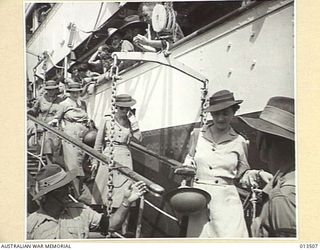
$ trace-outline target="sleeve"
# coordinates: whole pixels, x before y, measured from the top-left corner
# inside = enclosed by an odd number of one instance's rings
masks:
[[[141,131],[139,130],[132,132],[132,135],[137,141],[141,142],[143,138],[142,135]]]
[[[107,118],[103,119],[99,127],[95,142],[94,149],[101,153],[103,150],[103,143],[105,135],[105,131],[107,119],[105,119]]]
[[[85,212],[88,222],[90,231],[91,230],[98,229],[100,226],[103,215],[95,211],[89,207],[87,206],[85,206]]]
[[[296,228],[295,205],[295,198],[291,195],[288,196],[284,195],[278,195],[270,199],[264,206],[259,217],[255,219],[252,225],[252,231],[254,237],[296,237]]]
[[[197,141],[200,131],[199,129],[195,129],[191,132],[190,137],[190,138],[188,146],[188,154],[192,157],[194,157],[196,152],[196,149]]]
[[[239,149],[236,150],[236,151],[238,155],[238,162],[236,179],[240,179],[246,171],[250,169],[250,167],[247,159],[248,153],[248,149],[249,141],[244,139],[245,138],[241,137],[242,139],[239,145]]]
[[[64,114],[66,110],[66,106],[64,102],[65,101],[61,102],[59,106],[58,105],[58,109],[55,116],[54,117],[54,118],[59,120],[59,121],[63,119]]]
[[[197,167],[194,158],[196,151],[197,140],[200,132],[200,129],[194,129],[190,134],[190,138],[188,144],[188,152],[186,156],[182,165],[190,167],[195,168]]]
[[[34,239],[34,231],[36,227],[38,224],[38,219],[35,213],[31,214],[27,217],[27,239],[31,240]]]
[[[291,194],[288,195],[280,195],[275,197],[270,200],[268,210],[269,208],[269,220],[270,226],[275,237],[296,237],[296,224],[295,207],[296,209],[295,202],[295,196]]]
[[[96,66],[100,64],[101,64],[101,62],[99,58],[97,58],[99,53],[98,49],[90,58],[88,61],[89,64]]]

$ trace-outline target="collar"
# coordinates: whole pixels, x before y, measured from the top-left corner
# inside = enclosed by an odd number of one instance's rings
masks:
[[[209,129],[211,129],[209,128],[215,124],[212,123],[208,123],[210,124],[205,125],[202,130],[203,133],[203,137],[209,141],[213,143],[219,144],[227,142],[232,141],[238,137],[238,133],[234,131],[234,130],[230,125],[230,127],[229,131],[220,138],[217,142],[213,140],[211,133]]]
[[[58,220],[51,216],[47,214],[45,210],[41,207],[40,207],[37,212],[38,216],[39,225],[40,224],[41,224],[46,221],[53,221],[58,222]]]
[[[74,101],[74,100],[70,98],[70,96],[65,100],[69,100],[69,103],[72,103],[77,105],[77,107],[80,107],[81,105],[81,100],[79,99],[76,101]]]

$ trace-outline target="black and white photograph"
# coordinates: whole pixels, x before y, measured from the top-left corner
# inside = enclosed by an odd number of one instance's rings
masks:
[[[251,239],[274,238],[294,240],[299,238],[297,192],[296,155],[295,14],[295,0],[258,1],[254,0],[222,1],[208,1],[138,2],[90,1],[24,2],[25,108],[25,240],[56,240],[95,239],[100,241],[134,239]]]

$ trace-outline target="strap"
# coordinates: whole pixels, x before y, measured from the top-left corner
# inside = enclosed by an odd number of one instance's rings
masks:
[[[201,128],[200,130],[200,128],[196,128],[192,131],[194,140],[192,141],[191,142],[189,153],[192,157],[194,157],[196,152],[196,149],[200,133]]]

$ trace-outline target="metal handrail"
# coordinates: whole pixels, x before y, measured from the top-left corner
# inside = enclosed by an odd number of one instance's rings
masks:
[[[89,155],[107,165],[109,159],[104,155],[98,152],[84,143],[77,141],[73,138],[62,132],[41,121],[34,117],[27,113],[27,118],[51,132],[61,139],[65,140],[81,149]],[[136,181],[144,181],[147,186],[149,193],[155,196],[161,196],[164,192],[164,188],[141,175],[115,161],[115,169],[132,179]],[[157,207],[148,200],[144,199],[144,202],[154,209],[162,214],[167,217],[177,222],[179,221],[177,218],[169,214],[163,210]],[[165,157],[160,156],[159,159],[166,162],[176,166],[180,163],[173,160],[170,160]],[[137,236],[140,236],[141,224],[140,229],[136,232]],[[135,143],[133,143],[136,148],[141,148]],[[117,236],[123,238],[120,234]]]
[[[109,158],[101,153],[98,152],[89,146],[79,141],[77,141],[73,138],[66,134],[56,129],[32,116],[28,113],[27,118],[31,120],[37,124],[43,127],[47,130],[51,132],[60,138],[67,141],[72,144],[76,146],[82,150],[89,155],[105,164],[107,164],[109,160]],[[163,194],[164,190],[164,188],[141,175],[115,161],[115,169],[122,173],[123,174],[136,181],[144,181],[147,186],[148,190],[152,194],[156,196]]]
[[[130,142],[130,147],[141,152],[145,154],[147,154],[153,157],[154,157],[160,161],[168,165],[169,165],[174,168],[177,168],[182,166],[182,163],[174,159],[169,158],[165,156],[160,155],[133,141]]]

